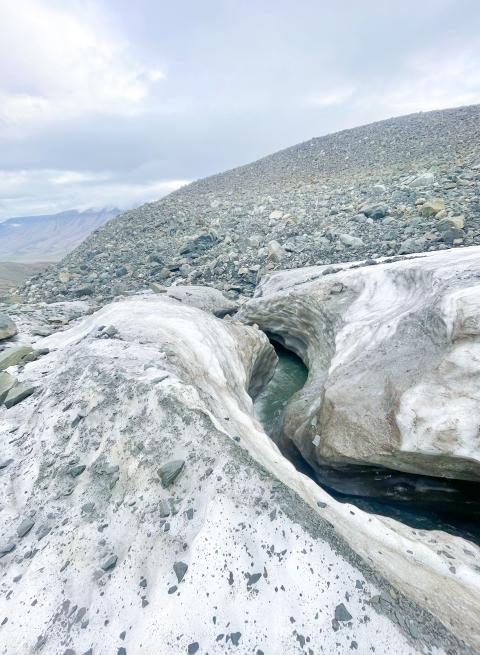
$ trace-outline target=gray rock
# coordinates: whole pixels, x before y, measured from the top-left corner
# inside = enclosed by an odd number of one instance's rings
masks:
[[[36,326],[31,330],[32,335],[46,337],[51,335],[53,331],[52,330],[52,329],[46,326]]]
[[[155,282],[151,282],[149,286],[154,293],[163,294],[167,292],[168,288]]]
[[[0,546],[0,558],[1,558],[13,551],[16,547],[16,543],[10,542],[2,546]]]
[[[51,532],[51,527],[46,524],[44,524],[37,530],[36,535],[39,541],[41,540]]]
[[[169,505],[167,501],[162,499],[159,504],[159,514],[160,518],[166,518],[171,515],[171,511]]]
[[[465,226],[465,221],[464,216],[460,215],[460,216],[445,217],[445,218],[439,220],[436,228],[440,231],[451,229],[463,229]]]
[[[3,370],[0,374],[0,404],[2,404],[7,396],[9,391],[12,389],[17,382],[16,378]]]
[[[452,245],[456,240],[463,241],[466,235],[464,230],[452,227],[448,229],[441,232],[441,240],[450,245]]]
[[[33,527],[35,523],[35,522],[32,518],[28,517],[27,516],[20,524],[17,528],[17,534],[19,538],[21,538],[28,534]]]
[[[71,292],[73,296],[78,297],[89,296],[93,294],[94,290],[93,286],[84,285],[86,286],[76,287],[71,289]]]
[[[387,215],[388,209],[387,205],[381,204],[372,204],[374,205],[369,205],[362,207],[361,212],[366,216],[375,220],[379,220],[383,218]]]
[[[106,337],[111,338],[115,337],[118,333],[118,329],[115,326],[111,325],[107,325],[109,326],[105,326],[102,330],[101,335]]]
[[[17,329],[15,324],[9,317],[9,316],[3,313],[0,313],[0,341],[11,337],[17,334]]]
[[[27,364],[25,363],[36,361],[41,355],[41,353],[37,350],[33,350],[32,352],[27,354],[22,360],[22,364]]]
[[[68,472],[72,477],[77,477],[83,473],[85,471],[86,467],[85,465],[76,465],[72,467],[71,467]]]
[[[202,233],[188,240],[185,244],[180,250],[180,255],[189,255],[203,252],[211,248],[215,243],[217,239],[212,233]]]
[[[241,633],[239,632],[233,632],[235,633],[230,633],[230,639],[232,643],[234,646],[238,646],[239,643],[241,638]]]
[[[441,198],[431,198],[422,205],[421,212],[424,217],[431,217],[437,215],[441,211],[445,209],[445,201]]]
[[[22,345],[10,347],[0,353],[0,371],[5,369],[11,366],[16,365],[22,361],[24,357],[33,351],[33,347]]]
[[[222,317],[235,312],[238,308],[239,304],[225,297],[221,291],[212,287],[190,286],[176,285],[165,290],[167,297],[176,299],[183,303],[211,313],[218,317]]]
[[[279,242],[275,240],[271,240],[267,246],[268,258],[273,262],[280,262],[283,258],[285,254],[284,249]]]
[[[410,186],[415,187],[432,187],[435,181],[435,177],[434,173],[430,172],[425,172],[415,177],[409,184]]]
[[[248,576],[247,585],[250,586],[256,584],[261,578],[262,573],[256,573],[252,574],[248,574]]]
[[[420,252],[424,251],[425,245],[425,240],[422,236],[421,238],[409,238],[402,242],[399,249],[399,254],[408,254]]]
[[[164,265],[164,261],[160,253],[151,253],[148,258],[148,261],[158,264],[162,266]]]
[[[93,502],[88,502],[84,504],[81,509],[86,514],[92,514],[95,508],[95,503]]]
[[[175,562],[173,566],[174,571],[176,575],[178,583],[182,582],[183,579],[188,569],[188,565],[181,561],[179,562]]]
[[[18,383],[10,389],[4,401],[4,403],[7,408],[11,408],[25,399],[34,393],[35,387],[29,385],[25,383]]]
[[[338,621],[347,622],[353,619],[351,615],[348,611],[343,603],[340,604],[335,607],[335,619]]]
[[[114,555],[109,556],[101,565],[102,570],[106,572],[110,571],[114,569],[117,563],[118,558],[117,555],[113,554]]]
[[[340,234],[339,239],[343,244],[349,247],[362,247],[365,245],[361,238],[356,237],[349,234]]]
[[[258,249],[261,245],[263,241],[263,237],[260,235],[252,235],[248,238],[248,242],[251,247],[256,248]]]
[[[185,460],[173,460],[164,464],[159,468],[158,472],[161,479],[162,486],[165,488],[169,487],[176,479],[179,476],[185,465]]]

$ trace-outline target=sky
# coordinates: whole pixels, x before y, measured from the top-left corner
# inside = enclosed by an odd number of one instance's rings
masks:
[[[312,137],[398,115],[480,102],[480,2],[476,0],[381,0],[178,0],[174,3],[157,0],[0,0],[0,221],[9,217],[106,206],[129,207],[159,198],[187,182],[246,163]]]

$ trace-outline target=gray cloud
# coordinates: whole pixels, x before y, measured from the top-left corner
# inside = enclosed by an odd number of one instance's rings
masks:
[[[190,180],[236,166],[310,137],[403,113],[480,102],[480,4],[475,0],[425,0],[422,4],[411,0],[394,4],[371,0],[340,0],[336,3],[307,1],[265,0],[259,3],[218,0],[159,3],[153,0],[109,0],[65,3],[58,0],[7,0],[0,9],[0,21],[9,28],[9,38],[0,49],[0,172],[0,219],[13,215],[103,203],[129,206],[173,189],[177,181]],[[64,171],[64,182],[54,182]],[[2,47],[8,49],[8,56],[2,56]]]

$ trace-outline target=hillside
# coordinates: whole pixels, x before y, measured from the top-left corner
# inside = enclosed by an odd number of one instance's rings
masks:
[[[90,209],[83,211],[71,210],[51,215],[29,216],[17,218],[12,218],[0,223],[0,261],[23,262],[46,261],[58,261],[79,244],[95,229],[119,213],[119,209],[106,209],[96,210]]]
[[[190,184],[160,200],[125,213],[101,227],[60,263],[22,290],[25,298],[51,301],[91,294],[104,301],[125,291],[145,288],[150,282],[209,284],[231,292],[251,295],[261,273],[272,268],[287,268],[432,250],[480,243],[480,201],[478,192],[480,176],[480,105],[409,115],[313,139],[261,159],[257,162]]]

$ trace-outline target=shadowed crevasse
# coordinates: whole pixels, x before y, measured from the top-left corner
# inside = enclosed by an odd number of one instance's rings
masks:
[[[308,379],[308,369],[297,354],[283,346],[278,335],[269,335],[279,360],[274,375],[255,398],[255,414],[266,432],[298,470],[315,480],[339,501],[353,503],[363,510],[397,519],[414,528],[443,530],[480,544],[480,532],[478,521],[480,514],[480,488],[476,482],[456,480],[404,473],[383,467],[353,465],[312,467],[302,456],[287,435],[283,434],[285,409],[293,396],[302,389]]]

